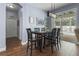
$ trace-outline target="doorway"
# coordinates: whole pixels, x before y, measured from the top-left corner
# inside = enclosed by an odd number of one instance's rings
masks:
[[[20,26],[19,13],[20,8],[21,10],[21,6],[19,4],[15,3],[8,3],[6,6],[6,49],[9,50],[17,47],[21,45],[21,40],[19,38],[19,32],[20,28],[19,30]]]

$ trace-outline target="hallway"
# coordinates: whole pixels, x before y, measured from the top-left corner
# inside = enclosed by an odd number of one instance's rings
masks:
[[[12,38],[7,38],[6,40],[6,44],[7,50],[15,49],[17,47],[21,46],[21,41],[16,37],[10,37]]]

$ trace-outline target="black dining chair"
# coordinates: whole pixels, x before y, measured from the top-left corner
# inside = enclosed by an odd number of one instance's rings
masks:
[[[45,28],[41,28],[41,32],[46,30],[45,29]]]
[[[53,32],[48,32],[45,37],[46,40],[48,40],[50,47],[51,45],[51,50],[53,53],[53,46],[57,47],[56,46],[56,28],[55,28],[51,31]]]
[[[61,47],[60,35],[60,28],[57,28],[57,33],[56,37],[58,49],[59,49],[59,43]]]
[[[34,28],[35,33],[36,32],[40,32],[40,28]]]
[[[27,30],[28,42],[27,42],[27,52],[28,52],[29,46],[31,50],[31,52],[30,55],[32,55],[32,50],[34,45],[35,45],[36,48],[36,42],[37,40],[35,38],[33,38],[32,33],[30,28],[26,29]],[[34,44],[33,43],[34,43]],[[31,46],[31,47],[30,46]]]
[[[60,50],[59,49],[59,44],[61,47],[60,36],[60,28],[54,28],[53,31],[54,34],[53,35],[54,39],[53,40],[55,44],[56,49]]]
[[[55,42],[57,42],[56,38],[57,32],[57,28],[53,28],[52,30],[51,39],[51,49],[52,51],[52,47],[55,46],[57,50],[58,46],[57,48],[57,43]]]

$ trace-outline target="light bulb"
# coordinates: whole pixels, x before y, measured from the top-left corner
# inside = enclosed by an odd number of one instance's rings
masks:
[[[49,16],[56,18],[56,15],[52,13],[49,13]]]
[[[13,4],[8,4],[6,5],[10,7],[10,8],[14,8]]]

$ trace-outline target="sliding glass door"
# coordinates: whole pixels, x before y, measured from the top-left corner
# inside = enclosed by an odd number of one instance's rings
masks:
[[[60,14],[59,15],[58,13],[56,18],[54,18],[55,23],[55,27],[60,27],[62,32],[62,33],[67,34],[74,34],[74,31],[76,27],[76,23],[74,22],[76,22],[75,18],[75,14],[74,11],[70,11],[66,12],[64,14],[64,12]]]

